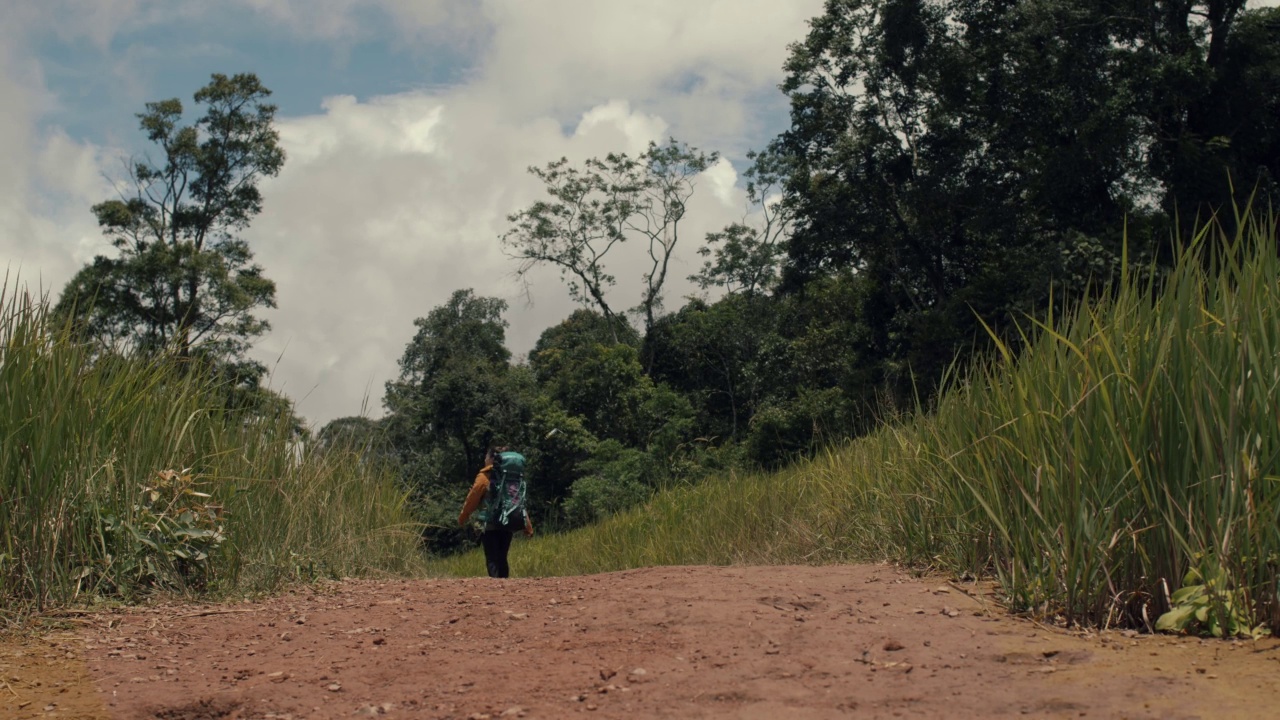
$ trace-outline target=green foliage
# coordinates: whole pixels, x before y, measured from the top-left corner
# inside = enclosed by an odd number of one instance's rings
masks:
[[[586,430],[597,438],[618,440],[630,446],[645,447],[665,432],[679,435],[682,425],[690,413],[687,402],[683,402],[644,374],[638,349],[630,345],[594,342],[590,336],[557,332],[550,338],[545,334],[533,353],[535,370],[548,397],[574,416],[580,417]]]
[[[535,450],[530,454],[534,480],[530,493],[542,492],[543,506],[558,521],[573,527],[628,507],[680,473],[687,454],[685,444],[694,432],[694,412],[686,397],[643,374],[637,340],[631,335],[632,344],[612,344],[606,317],[580,310],[564,322],[545,331],[530,355],[530,364],[543,397],[536,412]],[[549,438],[541,436],[542,428],[559,430]]]
[[[1206,569],[1192,568],[1183,579],[1182,587],[1169,597],[1170,610],[1159,617],[1155,625],[1157,631],[1178,633],[1194,631],[1216,637],[1249,636],[1255,638],[1271,634],[1265,626],[1249,627],[1250,615],[1247,601],[1242,594],[1229,588],[1230,579],[1220,566],[1201,557],[1201,566]]]
[[[929,398],[947,367],[991,345],[975,318],[985,318],[1005,343],[1018,341],[1014,326],[1021,318],[1046,311],[1052,286],[1059,301],[1079,297],[1120,272],[1120,227],[1127,222],[1129,258],[1142,265],[1159,248],[1152,240],[1241,200],[1255,189],[1264,194],[1276,192],[1277,85],[1276,10],[1245,11],[1243,1],[1133,4],[1114,0],[1007,2],[988,0],[828,0],[804,39],[792,46],[783,87],[791,102],[791,127],[769,147],[784,177],[785,205],[793,225],[783,283],[788,293],[806,294],[811,279],[835,272],[855,272],[867,283],[869,310],[862,316],[888,379],[915,375],[915,390]]]
[[[899,399],[906,395],[903,388],[915,368],[909,362],[903,367],[892,362],[894,351],[904,333],[897,327],[876,327],[877,317],[885,308],[876,304],[879,295],[873,281],[860,275],[841,274],[814,280],[802,296],[786,296],[776,309],[777,337],[764,347],[761,372],[785,392],[773,392],[774,400],[788,400],[796,397],[802,389],[840,388],[850,400],[868,401],[876,391],[888,387],[899,392]],[[850,426],[850,435],[858,428]]]
[[[658,478],[660,471],[650,454],[633,448],[627,448],[612,439],[599,444],[590,459],[580,465],[586,475],[574,482],[570,496],[565,502],[565,511],[568,522],[575,527],[597,522],[614,514],[640,504],[648,498]]]
[[[1021,355],[999,342],[997,355],[945,391],[932,413],[909,418],[776,474],[743,476],[734,473],[661,493],[645,505],[579,531],[536,541],[523,549],[517,572],[533,575],[597,572],[659,563],[814,562],[881,559],[950,570],[994,574],[1012,607],[1063,622],[1142,626],[1168,612],[1160,626],[1248,634],[1280,623],[1280,481],[1280,391],[1280,262],[1275,215],[1240,214],[1233,233],[1205,227],[1168,273],[1126,273],[1116,286],[1027,331]],[[478,573],[478,559],[464,556],[439,567],[452,572]]]
[[[433,448],[457,448],[447,467],[440,467],[436,479],[418,475],[410,481],[412,486],[431,484],[441,478],[459,479],[478,471],[485,449],[485,438],[495,434],[511,438],[527,421],[528,409],[520,386],[529,379],[509,370],[510,352],[504,347],[506,321],[501,318],[507,304],[499,299],[478,297],[470,290],[459,290],[444,304],[414,322],[418,330],[401,357],[399,378],[387,383],[384,403],[388,411],[387,427],[397,451],[408,461],[429,455]]]
[[[135,589],[204,590],[213,574],[215,562],[211,557],[226,539],[219,515],[223,507],[210,502],[211,495],[196,490],[191,473],[166,470],[157,473],[148,485],[143,485],[137,501],[123,517],[109,516],[102,518],[101,536],[104,546],[115,548],[117,553],[103,555],[100,567],[86,566],[80,570],[80,590],[87,590],[90,596]]]
[[[609,303],[606,295],[617,279],[605,268],[605,257],[613,247],[635,237],[646,244],[650,264],[643,275],[643,292],[635,311],[645,318],[645,328],[652,327],[663,305],[663,289],[688,203],[693,194],[697,176],[717,161],[717,153],[706,154],[673,139],[663,146],[653,143],[635,159],[622,152],[587,160],[580,169],[563,158],[542,168],[530,167],[529,171],[545,184],[550,200],[539,201],[508,218],[512,226],[501,238],[504,248],[521,263],[517,273],[522,277],[540,264],[557,266],[567,280],[571,299],[593,306],[619,331],[625,320]],[[623,339],[615,333],[614,343]]]
[[[600,314],[587,309],[578,309],[563,321],[544,330],[529,355],[529,364],[540,386],[555,381],[560,376],[567,372],[579,353],[596,345],[624,344],[633,347],[639,347],[641,343],[638,333],[629,324],[618,324]]]
[[[1280,10],[1273,8],[1246,9],[1246,0],[1202,1],[1180,5],[1154,6],[1127,23],[1127,31],[1141,44],[1159,48],[1161,52],[1134,52],[1129,69],[1146,84],[1136,91],[1147,125],[1145,138],[1151,173],[1163,183],[1165,212],[1180,214],[1183,223],[1244,201],[1254,191],[1275,197],[1280,185],[1280,60]],[[1235,187],[1223,181],[1230,174]]]
[[[544,528],[553,529],[570,524],[562,506],[573,486],[584,474],[583,464],[595,451],[598,441],[585,427],[581,418],[571,414],[542,394],[536,402],[529,441],[518,445],[526,454],[528,460],[530,512]]]
[[[148,157],[128,163],[130,192],[94,206],[93,211],[117,255],[99,255],[69,282],[56,309],[61,317],[74,318],[78,333],[111,348],[133,348],[155,352],[174,346],[184,358],[196,351],[217,362],[238,362],[251,339],[268,330],[268,324],[252,314],[260,307],[275,307],[275,286],[253,262],[248,243],[236,237],[263,208],[257,181],[278,174],[285,160],[273,122],[276,107],[265,102],[271,94],[253,74],[217,75],[193,97],[206,111],[191,125],[180,125],[185,108],[177,98],[149,103],[139,117],[141,128],[162,153],[161,161],[154,165]]]
[[[767,344],[778,334],[776,305],[766,298],[742,294],[731,294],[713,304],[693,299],[679,311],[660,320],[645,338],[645,353],[652,358],[651,377],[683,394],[692,404],[697,416],[697,426],[702,436],[723,441],[739,439],[762,400],[778,389],[777,376],[770,377],[762,368],[762,355]]]
[[[634,441],[636,434],[636,417],[641,396],[636,390],[644,375],[635,347],[619,344],[586,343],[575,347],[558,348],[553,352],[544,352],[539,355],[538,367],[543,378],[541,385],[548,396],[570,413],[582,418],[586,428],[596,436]]]
[[[748,204],[748,221],[732,223],[720,231],[706,234],[706,244],[697,252],[707,258],[701,271],[689,277],[704,290],[714,286],[723,288],[729,295],[742,294],[750,297],[772,291],[778,279],[779,265],[786,252],[785,243],[791,228],[790,208],[779,200],[780,190],[787,173],[786,158],[774,148],[763,152],[749,152],[748,158],[753,164],[744,172]]]
[[[361,416],[348,416],[334,419],[325,425],[316,436],[316,446],[322,450],[349,451],[373,461],[386,460],[391,451],[384,427],[385,422]]]
[[[752,418],[751,431],[745,442],[747,458],[757,465],[767,468],[776,468],[807,456],[827,442],[832,443],[842,438],[842,431],[848,424],[841,415],[845,406],[843,394],[839,388],[828,388],[824,390],[802,390],[797,398],[777,404],[766,405]]]
[[[530,355],[529,366],[511,365],[503,343],[505,303],[463,291],[416,323],[420,331],[405,349],[401,377],[387,386],[387,417],[378,423],[390,455],[428,528],[423,538],[434,553],[448,553],[471,547],[475,538],[456,526],[457,512],[487,444],[509,445],[528,458],[528,495],[531,514],[544,529],[573,526],[628,507],[662,485],[691,470],[689,441],[694,431],[694,411],[683,395],[644,375],[635,331],[585,309],[544,332]],[[349,430],[364,438],[367,429],[350,419],[320,432],[326,444]],[[626,472],[626,478],[614,484],[613,471]]]
[[[220,388],[210,376],[181,371],[171,357],[108,353],[76,341],[69,326],[51,322],[45,304],[5,289],[0,299],[0,616],[58,606],[100,594],[132,599],[158,591],[204,592],[212,595],[269,590],[298,579],[415,571],[415,529],[393,477],[346,451],[319,452],[295,432],[293,415],[228,412]]]

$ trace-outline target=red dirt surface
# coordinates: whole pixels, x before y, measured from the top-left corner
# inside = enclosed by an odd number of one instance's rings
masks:
[[[584,577],[504,580],[352,581],[298,591],[261,602],[140,609],[85,617],[80,632],[0,645],[0,718],[156,718],[172,720],[343,718],[359,717],[416,718],[712,718],[965,717],[1274,718],[1280,694],[1280,642],[1209,641],[1118,633],[1070,634],[1007,616],[968,586],[911,577],[888,566],[656,568]]]

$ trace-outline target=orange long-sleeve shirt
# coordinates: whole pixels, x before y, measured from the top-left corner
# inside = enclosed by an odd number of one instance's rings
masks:
[[[464,505],[458,519],[459,526],[464,525],[470,517],[479,507],[486,495],[490,485],[490,474],[493,466],[486,466],[480,470],[465,500]],[[533,529],[529,516],[525,512],[525,523],[524,534],[532,537]]]

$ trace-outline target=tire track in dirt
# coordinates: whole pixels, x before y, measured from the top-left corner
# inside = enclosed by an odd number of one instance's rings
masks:
[[[920,717],[1094,717],[1175,718],[1266,717],[1280,694],[1280,642],[1207,641],[1115,633],[1072,635],[1012,618],[938,579],[914,579],[887,565],[818,567],[673,567],[566,578],[487,580],[352,581],[305,589],[256,603],[138,609],[96,616],[70,651],[67,638],[41,641],[48,654],[0,646],[0,676],[19,678],[14,690],[28,699],[20,710],[11,696],[0,698],[0,718],[79,717],[194,719],[404,718],[715,717],[753,718]],[[61,702],[50,709],[51,686],[22,681],[49,659],[54,654],[66,670]]]

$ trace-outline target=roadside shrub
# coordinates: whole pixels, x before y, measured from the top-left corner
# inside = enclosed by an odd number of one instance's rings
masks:
[[[126,356],[74,341],[68,328],[51,323],[45,302],[7,287],[0,289],[0,615],[45,609],[102,594],[132,600],[158,591],[219,594],[265,590],[302,578],[413,571],[420,566],[416,546],[417,531],[393,476],[349,450],[320,451],[298,433],[291,412],[226,412],[223,391],[207,374],[188,372],[171,356]]]

